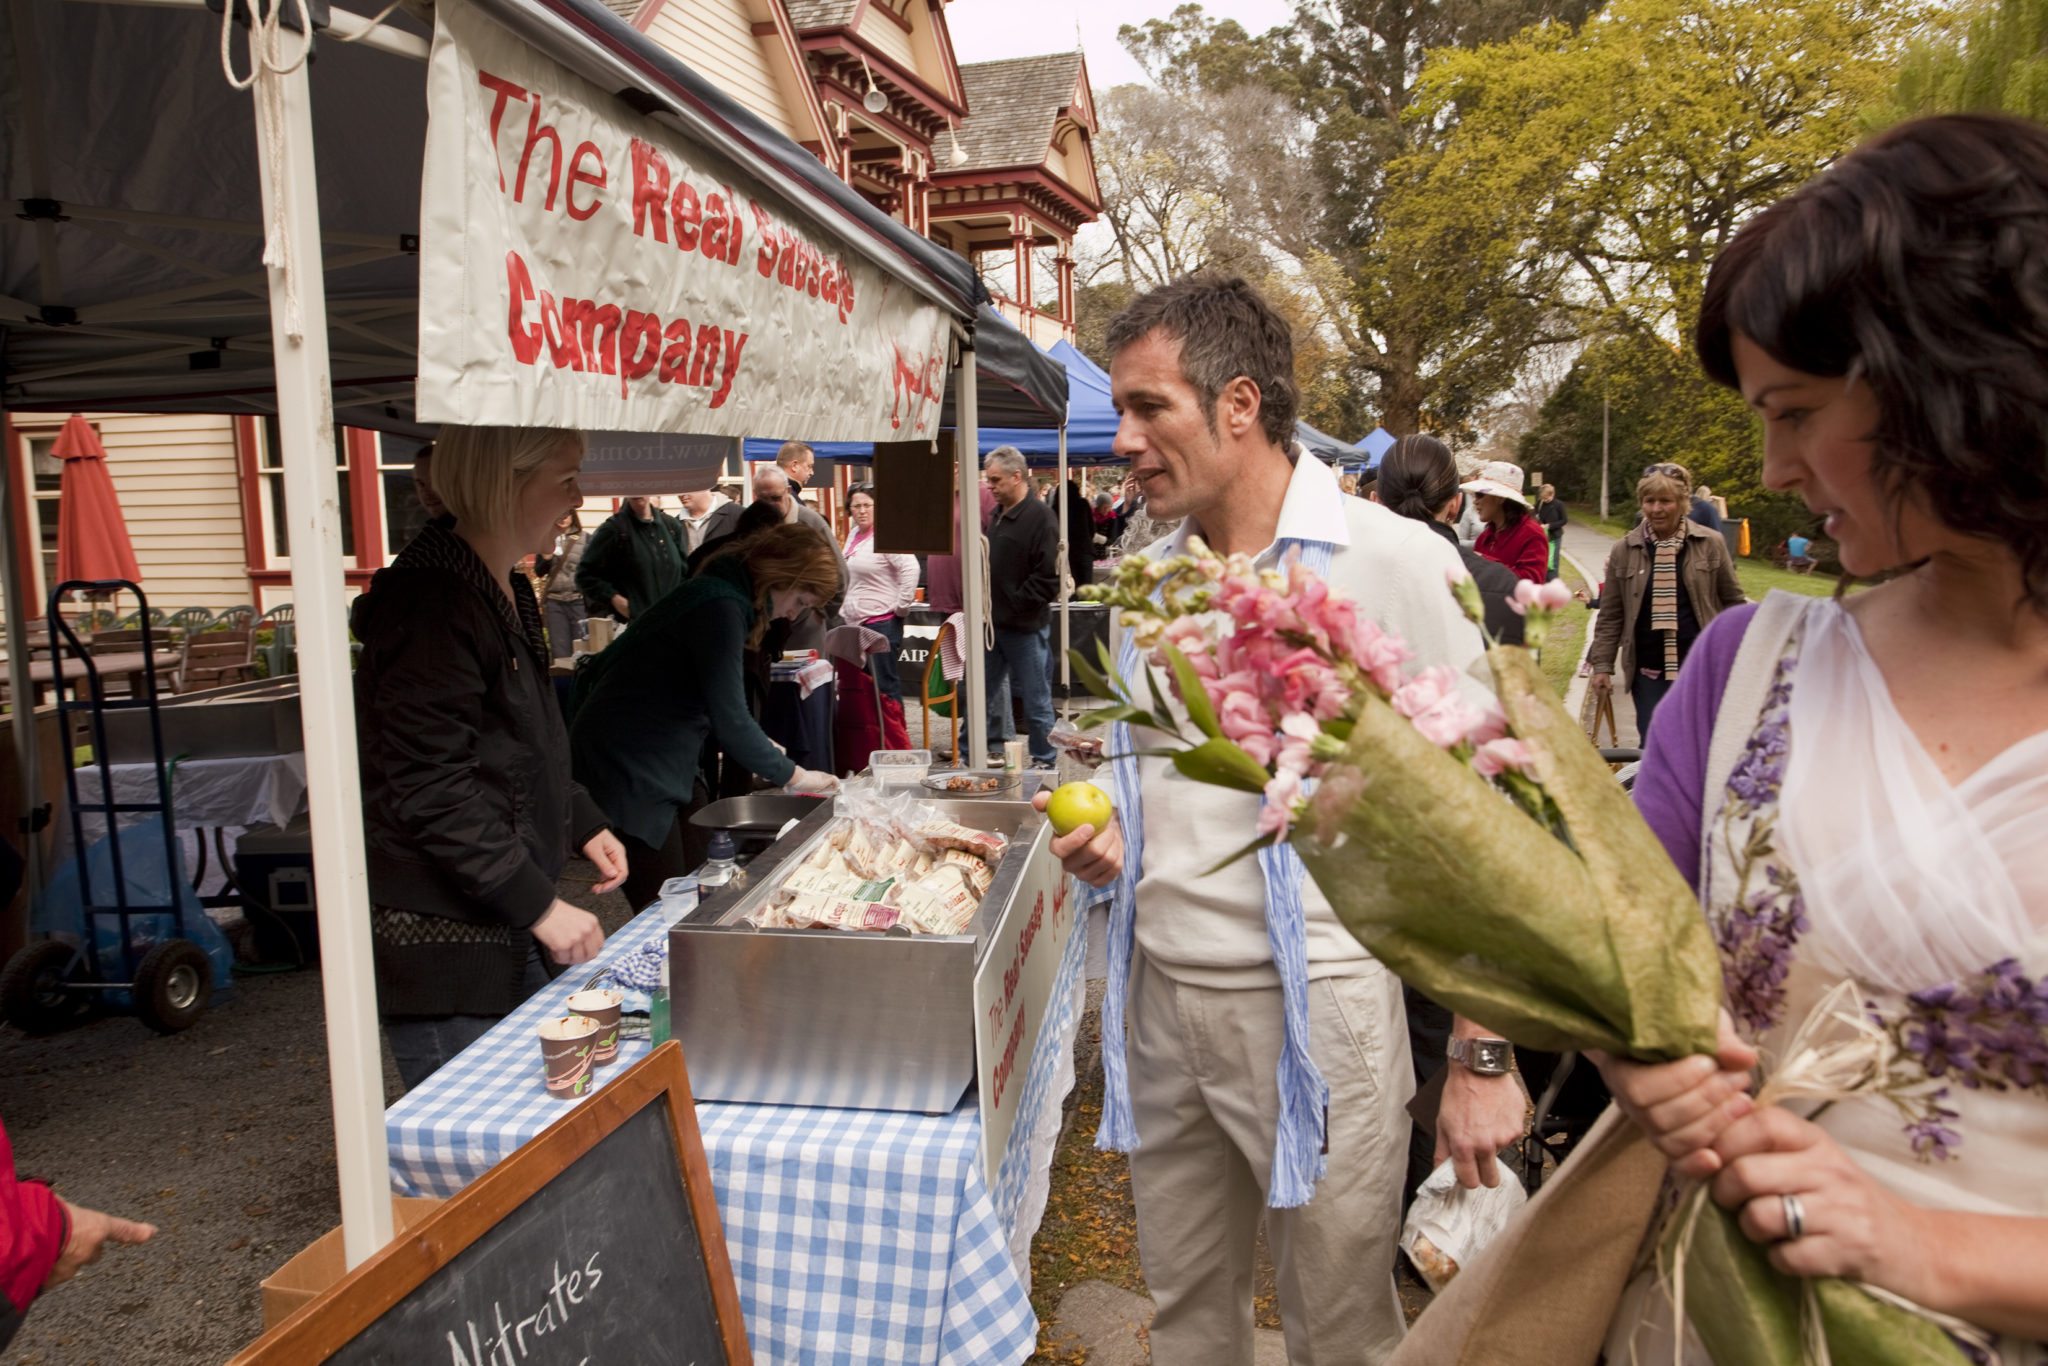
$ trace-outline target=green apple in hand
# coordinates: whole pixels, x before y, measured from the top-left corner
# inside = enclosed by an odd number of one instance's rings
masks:
[[[1064,837],[1083,825],[1093,825],[1098,832],[1105,828],[1115,812],[1107,793],[1091,783],[1075,782],[1063,785],[1051,793],[1045,812],[1056,834]]]

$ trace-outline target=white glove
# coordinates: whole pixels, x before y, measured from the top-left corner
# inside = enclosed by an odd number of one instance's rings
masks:
[[[785,790],[793,793],[814,794],[824,794],[836,791],[839,785],[839,779],[831,774],[806,769],[798,766],[785,786]]]

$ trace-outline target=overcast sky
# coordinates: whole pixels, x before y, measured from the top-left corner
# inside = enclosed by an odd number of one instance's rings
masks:
[[[1085,52],[1092,88],[1099,94],[1116,85],[1144,81],[1144,74],[1116,40],[1119,26],[1170,15],[1178,0],[958,0],[951,0],[944,11],[957,58],[962,64],[1073,49],[1078,42]],[[1291,0],[1207,0],[1203,8],[1211,17],[1235,19],[1254,35],[1292,18]]]

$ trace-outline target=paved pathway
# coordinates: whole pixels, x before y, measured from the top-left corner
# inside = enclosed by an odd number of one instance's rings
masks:
[[[1052,1345],[1066,1352],[1082,1352],[1089,1366],[1145,1366],[1152,1361],[1149,1342],[1149,1327],[1154,1311],[1151,1299],[1098,1281],[1086,1281],[1072,1287],[1062,1297],[1047,1336]],[[1245,1366],[1288,1366],[1284,1336],[1279,1330],[1261,1329],[1256,1330],[1253,1360]]]

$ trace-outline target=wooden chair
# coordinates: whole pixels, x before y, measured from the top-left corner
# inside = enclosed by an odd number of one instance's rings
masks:
[[[930,750],[930,722],[934,712],[951,721],[951,751],[957,764],[959,757],[959,685],[944,677],[942,648],[954,628],[949,624],[942,625],[931,649],[921,686],[922,701],[921,746]]]
[[[176,691],[184,693],[246,681],[255,678],[253,633],[248,627],[213,630],[187,636],[177,679]]]
[[[138,626],[107,628],[96,631],[88,642],[89,653],[96,658],[126,653],[139,653],[143,648],[144,631]],[[102,683],[105,696],[124,696],[130,694],[130,685],[126,676],[103,676]]]

